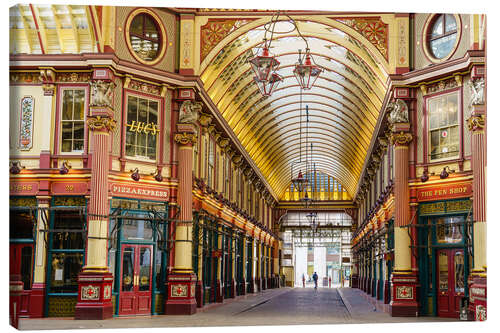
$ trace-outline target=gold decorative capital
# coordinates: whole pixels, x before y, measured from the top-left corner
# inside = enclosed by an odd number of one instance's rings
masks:
[[[112,131],[114,130],[116,126],[116,122],[113,118],[100,116],[89,116],[87,119],[87,124],[90,130],[99,131],[107,130],[108,131]]]
[[[191,133],[184,132],[180,133],[176,133],[174,136],[174,140],[179,144],[184,145],[190,144],[194,144],[197,142],[197,138],[195,133]]]
[[[229,138],[221,137],[220,137],[218,141],[219,146],[223,149],[227,146],[228,146],[229,142],[230,142]]]
[[[208,127],[212,121],[213,117],[212,115],[206,113],[200,112],[198,121],[202,127]]]
[[[481,115],[473,115],[469,118],[467,120],[468,129],[471,131],[483,130],[484,128],[485,122],[485,118],[483,114],[479,114]]]
[[[392,133],[390,137],[391,144],[400,146],[407,145],[412,141],[413,137],[411,133],[400,131],[402,132],[396,133]]]

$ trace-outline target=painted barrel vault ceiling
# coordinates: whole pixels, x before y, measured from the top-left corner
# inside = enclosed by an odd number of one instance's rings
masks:
[[[271,20],[271,16],[244,22],[243,26],[226,35],[219,44],[207,54],[207,47],[202,38],[200,76],[208,93],[278,197],[282,196],[291,182],[291,167],[293,163],[295,177],[298,170],[305,170],[306,123],[305,104],[309,109],[308,143],[313,143],[312,161],[318,170],[338,179],[353,197],[386,91],[388,72],[387,28],[378,17],[365,19],[365,31],[361,31],[363,19],[319,17],[315,22],[310,17],[293,16],[302,35],[307,39],[314,61],[325,69],[312,89],[303,91],[301,105],[300,88],[293,74],[293,69],[298,57],[298,49],[305,50],[305,43],[296,31],[285,33],[274,33],[269,51],[281,62],[277,72],[285,78],[276,91],[269,97],[262,96],[253,80],[253,73],[248,62],[258,51],[265,32],[263,25]],[[291,30],[289,22],[279,22],[276,26],[277,31],[286,32]],[[366,27],[371,23],[371,29],[367,34]]]

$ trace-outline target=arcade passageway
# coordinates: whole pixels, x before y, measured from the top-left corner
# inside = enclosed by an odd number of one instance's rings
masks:
[[[429,317],[392,317],[382,309],[380,304],[373,303],[360,289],[344,288],[320,288],[316,291],[312,288],[283,288],[268,290],[254,294],[247,295],[234,301],[209,307],[191,316],[176,316],[132,317],[109,320],[83,321],[77,321],[70,319],[64,320],[30,319],[20,320],[20,330],[47,329],[109,328],[174,327],[242,326],[257,325],[308,325],[331,324],[380,323],[442,322],[443,318]]]

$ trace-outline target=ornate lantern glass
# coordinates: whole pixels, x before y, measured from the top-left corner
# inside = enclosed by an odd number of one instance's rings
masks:
[[[310,55],[309,50],[306,50],[305,62],[302,65],[302,62],[297,63],[293,72],[299,84],[303,90],[308,90],[312,87],[319,76],[322,73],[323,69],[316,65],[312,64]]]
[[[300,192],[302,192],[307,184],[308,180],[305,178],[303,176],[300,170],[297,177],[292,179],[292,182],[295,188]]]
[[[280,63],[275,57],[271,56],[267,47],[263,47],[262,54],[255,57],[249,60],[251,67],[255,74],[258,81],[270,81],[272,74],[278,67]]]
[[[283,79],[280,75],[276,73],[272,73],[271,77],[269,80],[265,81],[260,80],[256,77],[254,77],[254,81],[255,81],[260,91],[263,96],[270,96],[275,90],[279,84]]]

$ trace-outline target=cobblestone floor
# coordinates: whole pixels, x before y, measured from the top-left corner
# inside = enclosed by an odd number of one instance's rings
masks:
[[[20,321],[20,329],[25,330],[100,328],[129,328],[152,327],[195,327],[228,326],[281,325],[307,325],[330,324],[435,322],[456,321],[448,319],[432,317],[402,318],[392,317],[380,308],[375,306],[359,289],[341,288],[320,288],[316,291],[312,288],[282,288],[268,290],[258,293],[240,297],[233,300],[225,300],[223,304],[217,304],[206,307],[191,316],[167,316],[163,315],[127,318],[116,318],[100,321],[84,321],[65,318],[24,319]]]

